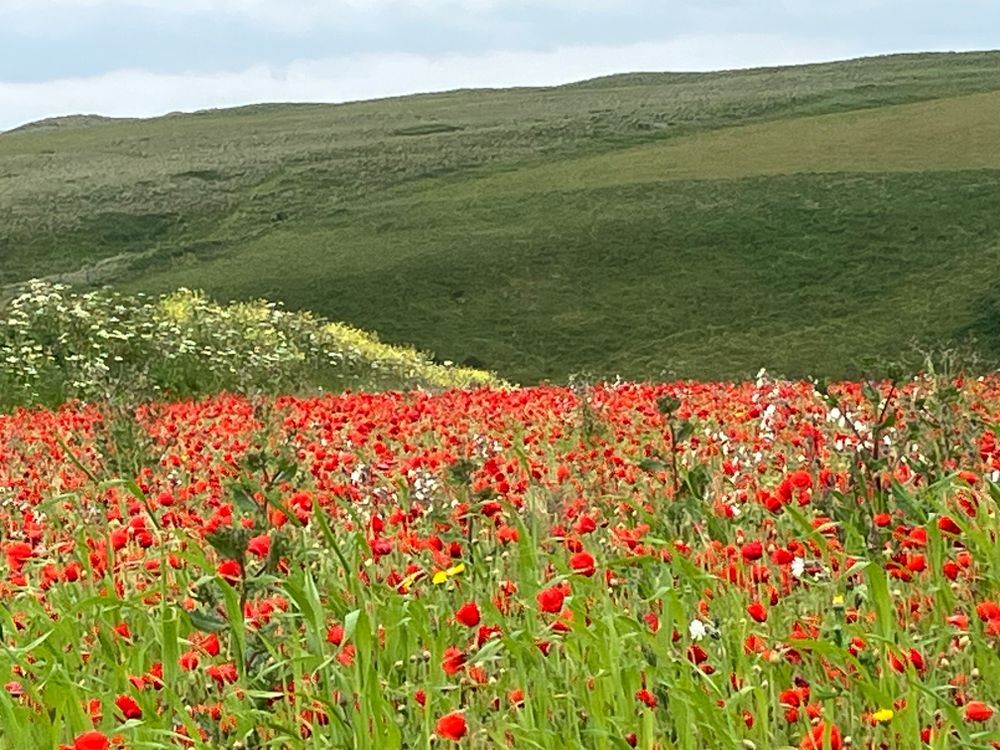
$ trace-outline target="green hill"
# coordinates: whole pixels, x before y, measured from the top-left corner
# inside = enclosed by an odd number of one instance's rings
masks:
[[[898,356],[912,338],[937,346],[975,335],[984,354],[994,356],[1000,343],[1000,52],[893,56],[829,64],[706,74],[630,74],[553,88],[450,92],[340,105],[271,105],[48,130],[27,129],[0,135],[0,287],[43,276],[84,286],[111,283],[130,292],[199,287],[220,300],[268,297],[435,352],[439,358],[487,367],[513,380],[563,379],[574,372],[633,377],[742,377],[763,366],[786,375],[852,376],[865,358]]]

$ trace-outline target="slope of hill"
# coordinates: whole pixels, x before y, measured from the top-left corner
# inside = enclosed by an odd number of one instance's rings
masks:
[[[764,365],[788,375],[853,376],[864,358],[896,356],[913,337],[933,346],[976,334],[987,355],[1000,343],[1000,72],[1000,53],[895,56],[830,64],[707,74],[632,74],[554,88],[451,92],[343,105],[269,105],[67,130],[0,134],[0,286],[37,276],[157,292],[187,285],[222,299],[266,296],[433,351],[441,358],[485,366],[522,383],[584,371],[600,375],[741,377]]]

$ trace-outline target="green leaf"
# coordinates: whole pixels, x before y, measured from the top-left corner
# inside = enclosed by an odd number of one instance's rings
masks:
[[[227,616],[233,637],[232,642],[234,650],[234,656],[240,675],[245,677],[246,663],[245,659],[246,643],[245,618],[238,591],[231,585],[223,579],[219,578],[218,582],[223,594]]]
[[[861,559],[855,562],[844,572],[843,577],[848,578],[857,573],[864,571],[873,562]]]
[[[483,663],[491,659],[496,656],[498,652],[505,648],[503,640],[494,638],[488,641],[476,653],[471,660],[471,664],[475,665]]]
[[[203,632],[220,632],[229,629],[229,623],[216,616],[194,610],[187,613],[191,621],[193,627]]]
[[[164,682],[172,685],[176,683],[176,673],[178,666],[180,647],[177,610],[171,607],[164,607],[161,612],[162,661],[164,669]]]
[[[231,494],[235,504],[239,509],[245,513],[259,513],[261,509],[260,505],[256,502],[247,488],[240,485],[233,485],[230,489]]]
[[[681,422],[678,429],[674,432],[674,442],[675,446],[688,440],[694,433],[696,425],[691,420],[686,420]]]
[[[242,559],[245,553],[245,547],[241,548],[235,535],[226,531],[220,531],[208,534],[204,537],[222,558],[232,560],[238,560]]]
[[[894,609],[889,589],[887,576],[881,565],[874,564],[867,566],[866,575],[871,596],[876,612],[876,621],[877,631],[886,642],[894,642],[893,635],[896,631],[896,623],[894,615]]]
[[[874,387],[871,383],[865,382],[862,387],[862,392],[866,399],[876,408],[878,407],[881,402],[882,398],[881,394],[878,389]]]
[[[355,609],[347,614],[344,618],[343,626],[344,632],[344,642],[349,641],[353,635],[357,627],[359,617],[361,613],[361,609]]]
[[[663,395],[657,401],[658,412],[662,415],[667,416],[673,413],[680,407],[681,403],[680,399],[675,396]]]

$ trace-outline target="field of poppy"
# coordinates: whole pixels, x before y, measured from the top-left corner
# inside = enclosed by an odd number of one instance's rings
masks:
[[[0,746],[24,748],[495,748],[991,748],[1000,746],[1000,546],[997,535],[1000,506],[1000,379],[916,378],[902,382],[818,384],[772,380],[762,374],[756,382],[635,384],[340,394],[315,398],[215,396],[201,400],[149,403],[126,415],[93,404],[18,410],[0,418],[0,566]]]

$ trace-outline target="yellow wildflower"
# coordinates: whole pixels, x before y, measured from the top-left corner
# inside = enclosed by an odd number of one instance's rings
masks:
[[[889,722],[894,717],[894,713],[893,709],[883,708],[874,712],[871,717],[875,722],[882,723]]]
[[[460,563],[446,570],[436,572],[432,579],[432,583],[436,585],[447,582],[450,578],[463,572],[466,569],[464,563]]]

